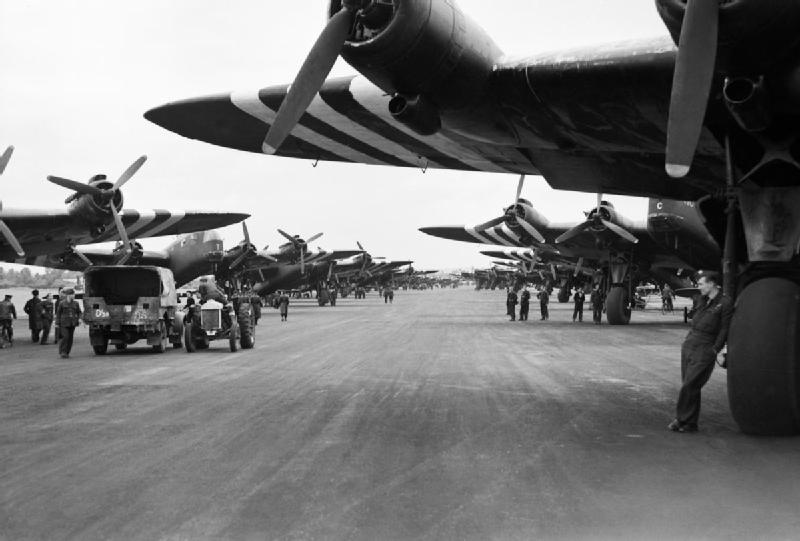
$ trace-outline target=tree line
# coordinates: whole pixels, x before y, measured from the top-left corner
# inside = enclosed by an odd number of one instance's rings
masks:
[[[56,269],[43,269],[43,272],[35,274],[28,268],[24,267],[19,270],[11,269],[5,269],[0,266],[0,288],[17,287],[26,287],[49,288],[57,287],[64,284],[66,280],[73,281],[82,274],[76,272]]]

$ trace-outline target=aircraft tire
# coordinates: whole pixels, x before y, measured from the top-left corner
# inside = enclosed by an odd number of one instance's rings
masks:
[[[570,296],[570,290],[565,287],[562,287],[559,291],[557,298],[558,302],[561,303],[565,303],[569,302]]]
[[[98,355],[105,355],[107,352],[108,347],[108,343],[104,343],[106,344],[94,345],[92,346],[95,354]]]
[[[769,277],[753,282],[740,293],[729,331],[727,380],[730,407],[734,419],[744,433],[765,436],[786,436],[800,433],[800,348],[800,285],[782,278]]]
[[[607,320],[610,325],[625,325],[629,324],[631,316],[631,312],[627,289],[622,286],[612,286],[608,294],[606,301],[606,312]]]

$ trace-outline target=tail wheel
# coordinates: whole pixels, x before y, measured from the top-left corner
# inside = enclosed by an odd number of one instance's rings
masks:
[[[192,330],[191,325],[184,325],[184,345],[187,352],[192,353],[196,351],[196,344],[192,336]]]
[[[238,321],[240,340],[240,345],[242,349],[250,349],[254,347],[255,339],[255,328],[253,323],[253,319],[251,315],[251,308],[249,304],[244,303],[239,307]]]
[[[628,292],[626,288],[621,286],[612,286],[608,294],[606,302],[607,322],[612,325],[625,325],[630,322],[631,314]]]

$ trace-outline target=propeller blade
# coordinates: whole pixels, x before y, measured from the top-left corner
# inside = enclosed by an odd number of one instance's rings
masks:
[[[357,245],[358,247],[361,251],[365,251],[365,250],[361,244],[361,243],[357,241]]]
[[[515,203],[519,200],[524,183],[526,174],[522,174],[520,177],[517,188],[516,195],[514,202]]]
[[[324,235],[323,234],[322,232],[319,233],[315,235],[314,235],[305,241],[305,242],[307,245],[312,243],[314,241]]]
[[[249,254],[249,250],[244,250],[229,266],[229,270],[233,270],[237,268],[242,264],[241,263],[245,261],[245,260]]]
[[[581,270],[583,265],[584,259],[585,258],[581,257],[578,260],[573,276],[576,277],[578,276]]]
[[[244,238],[245,242],[248,247],[251,246],[251,242],[248,229],[246,225],[246,221],[243,221],[242,224]]]
[[[506,218],[505,215],[498,217],[475,227],[475,230],[481,232],[501,224],[505,222]]]
[[[518,219],[517,222],[525,231],[539,243],[545,243],[545,238],[529,223],[523,219]]]
[[[11,247],[12,247],[19,257],[25,257],[25,253],[21,245],[16,237],[8,226],[0,218],[0,233],[6,240]]]
[[[92,261],[83,253],[73,248],[72,253],[82,261],[88,266],[89,266],[93,265]]]
[[[590,222],[585,222],[578,225],[567,231],[555,239],[555,243],[558,244],[565,242],[583,233]]]
[[[600,221],[610,230],[625,240],[635,244],[639,241],[635,236],[623,228],[612,222],[605,220]]]
[[[550,266],[552,275],[554,280],[557,280],[557,269],[555,264],[551,264]]]
[[[301,250],[300,253],[300,259],[301,275],[305,275],[305,250]]]
[[[125,246],[127,251],[130,252],[131,250],[131,244],[124,225],[115,205],[111,204],[110,207],[118,233]]]
[[[298,240],[284,231],[280,229],[276,230],[294,245],[298,245]]]
[[[104,192],[94,186],[87,184],[55,176],[48,176],[47,180],[55,184],[73,191],[79,194],[94,196],[101,196]],[[74,197],[70,198],[74,200]]]
[[[355,14],[344,2],[342,9],[331,17],[309,53],[292,84],[263,143],[264,153],[274,154],[295,126],[320,89],[338,57],[354,23]]]
[[[122,174],[118,179],[114,185],[113,189],[117,190],[130,180],[130,179],[141,167],[147,159],[147,155],[143,155],[133,162]]]
[[[278,262],[278,259],[277,259],[266,252],[266,248],[265,250],[257,252],[256,252],[258,256],[272,262]]]
[[[673,81],[668,123],[665,168],[669,176],[676,178],[685,177],[691,166],[702,129],[713,78],[718,45],[719,7],[719,0],[692,0],[687,3],[681,31]]]
[[[597,201],[596,210],[598,215],[599,215],[602,205],[602,199],[603,195],[602,192],[598,192],[597,197]]]
[[[5,151],[0,158],[0,174],[3,174],[9,162],[14,150],[14,146],[9,146]]]

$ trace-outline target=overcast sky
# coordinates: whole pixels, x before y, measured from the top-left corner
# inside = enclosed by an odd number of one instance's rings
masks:
[[[310,162],[239,152],[183,138],[145,121],[141,115],[149,108],[173,100],[219,92],[260,88],[291,81],[324,23],[327,2],[260,0],[138,0],[132,3],[103,0],[0,0],[0,151],[10,144],[17,146],[13,159],[0,181],[0,197],[6,207],[58,207],[68,192],[45,181],[48,173],[84,181],[97,172],[115,178],[138,156],[146,153],[150,159],[124,190],[127,208],[212,209],[252,213],[248,225],[256,245],[279,244],[278,227],[307,237],[322,230],[325,234],[316,244],[329,248],[352,248],[359,239],[374,255],[416,260],[418,268],[449,268],[487,265],[488,259],[478,254],[479,246],[436,239],[419,233],[416,228],[429,225],[475,224],[496,216],[512,201],[518,178],[508,175],[417,170],[322,162],[314,169]],[[651,0],[459,0],[459,5],[485,28],[507,54],[517,56],[574,46],[667,34]],[[523,195],[552,220],[579,220],[595,199],[595,195],[552,191],[540,177],[528,177]],[[619,210],[633,220],[645,217],[645,200],[610,196]],[[242,239],[239,226],[222,231],[228,246]],[[334,76],[355,72],[342,60],[334,67]],[[169,241],[143,241],[145,248],[159,248]]]

